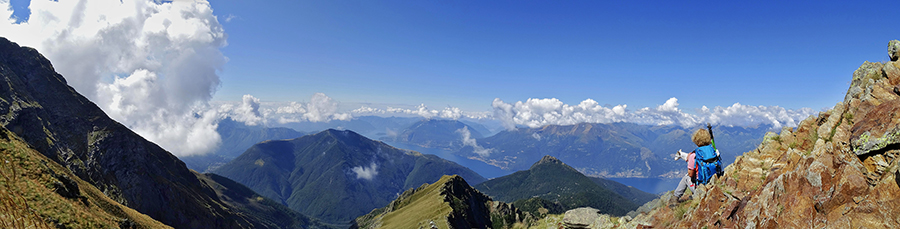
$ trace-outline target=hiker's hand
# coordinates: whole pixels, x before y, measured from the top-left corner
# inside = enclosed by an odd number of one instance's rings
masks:
[[[686,161],[687,161],[688,154],[684,152],[680,149],[672,156],[674,156],[674,160],[677,160],[682,159]]]

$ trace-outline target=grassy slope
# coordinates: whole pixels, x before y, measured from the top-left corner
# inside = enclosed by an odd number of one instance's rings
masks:
[[[139,228],[169,228],[169,227],[147,216],[113,201],[92,185],[82,180],[58,164],[33,149],[26,143],[4,128],[0,132],[0,162],[0,221],[0,228],[54,228],[58,227],[75,228],[115,228],[129,226]]]
[[[450,178],[450,176],[444,176],[433,184],[427,186],[423,189],[418,191],[398,206],[398,210],[385,214],[382,220],[382,228],[418,228],[426,226],[430,226],[432,220],[438,228],[449,228],[446,218],[452,210],[449,203],[444,201],[444,196],[440,193],[443,186]]]

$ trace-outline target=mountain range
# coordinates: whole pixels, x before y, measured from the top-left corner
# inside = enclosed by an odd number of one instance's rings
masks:
[[[673,161],[670,155],[680,149],[689,151],[697,147],[689,139],[695,128],[686,128],[674,126],[653,126],[628,123],[613,123],[607,124],[583,123],[569,126],[550,125],[539,128],[522,128],[503,131],[495,135],[477,140],[477,144],[491,153],[477,154],[474,147],[468,146],[456,152],[460,156],[476,159],[509,171],[516,171],[528,169],[532,162],[540,160],[545,154],[570,162],[568,164],[586,175],[608,177],[678,177],[686,171],[684,162]],[[717,146],[722,154],[723,162],[729,164],[739,154],[754,149],[766,131],[772,127],[762,125],[755,127],[735,127],[717,126],[713,128]]]
[[[242,183],[259,193],[280,202],[297,211],[335,225],[347,225],[351,220],[372,210],[386,205],[405,190],[438,180],[441,176],[457,174],[474,183],[480,183],[486,179],[467,168],[433,155],[425,155],[417,152],[395,148],[379,141],[375,141],[348,130],[336,130],[332,129],[290,140],[271,140],[254,145],[243,154],[213,172]]]
[[[101,192],[110,199],[164,224],[178,228],[231,228],[252,227],[256,228],[289,227],[284,222],[296,219],[287,217],[274,221],[254,216],[254,206],[247,206],[243,200],[258,197],[246,192],[230,195],[216,191],[230,186],[191,171],[177,158],[157,145],[144,139],[123,125],[109,118],[100,108],[67,85],[65,78],[55,72],[50,62],[34,49],[20,46],[4,38],[0,39],[0,125],[9,130],[34,150]],[[67,179],[72,181],[60,182],[72,196],[85,195],[74,191],[70,184],[78,184],[77,180]],[[270,210],[286,215],[296,214],[276,208]],[[232,202],[225,201],[226,196],[238,201]],[[291,222],[290,225],[301,225],[305,222]],[[88,190],[89,196],[91,188],[83,187],[77,190]]]

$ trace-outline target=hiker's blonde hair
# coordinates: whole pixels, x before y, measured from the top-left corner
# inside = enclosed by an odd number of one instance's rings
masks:
[[[694,134],[692,135],[691,139],[698,147],[701,146],[710,145],[711,143],[711,137],[709,133],[706,129],[700,129],[696,130]]]

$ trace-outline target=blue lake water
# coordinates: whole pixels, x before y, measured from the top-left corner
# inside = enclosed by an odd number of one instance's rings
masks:
[[[606,178],[620,183],[631,186],[643,191],[654,194],[660,194],[665,192],[670,191],[675,189],[680,180],[681,179],[669,178]]]
[[[507,175],[512,173],[514,171],[507,171],[481,161],[469,159],[467,158],[458,156],[449,151],[440,149],[426,148],[414,145],[391,142],[384,142],[390,145],[398,148],[411,150],[426,154],[432,154],[447,160],[452,161],[468,168],[486,178],[490,179]]]
[[[458,156],[447,150],[419,147],[420,146],[391,142],[384,142],[390,145],[398,148],[412,150],[425,154],[432,154],[469,168],[484,177],[490,179],[508,175],[515,171],[507,171],[480,161],[466,158]],[[624,184],[652,194],[660,194],[675,189],[680,179],[662,178],[606,178]]]

